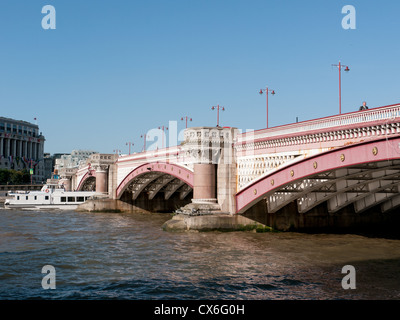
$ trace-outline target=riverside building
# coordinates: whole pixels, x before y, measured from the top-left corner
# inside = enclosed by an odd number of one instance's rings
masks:
[[[0,117],[0,168],[19,170],[27,169],[32,175],[32,183],[41,183],[45,181],[44,158],[44,144],[45,138],[39,130],[38,125],[29,122],[2,117]]]
[[[77,168],[82,164],[86,163],[86,160],[93,154],[97,154],[98,152],[97,151],[87,150],[71,150],[73,151],[69,154],[64,154],[59,157],[55,160],[54,170],[59,171],[63,168]]]

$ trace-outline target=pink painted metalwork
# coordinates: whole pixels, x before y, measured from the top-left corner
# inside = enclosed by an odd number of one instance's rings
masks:
[[[181,166],[169,163],[157,162],[152,163],[148,163],[141,165],[130,172],[122,181],[119,185],[116,190],[116,196],[118,200],[129,185],[133,179],[150,171],[157,172],[165,173],[175,177],[179,179],[187,184],[192,188],[194,183],[194,176],[193,172]]]
[[[299,181],[313,175],[331,170],[348,167],[360,164],[370,163],[388,160],[400,159],[400,137],[390,138],[385,137],[378,140],[363,142],[332,150],[304,159],[296,163],[278,170],[254,182],[236,194],[236,207],[237,213],[242,213],[261,200],[269,193],[297,180]],[[314,166],[317,161],[318,166]]]
[[[78,192],[82,188],[86,180],[91,177],[96,177],[96,170],[92,169],[90,170],[88,170],[81,180],[77,188]]]

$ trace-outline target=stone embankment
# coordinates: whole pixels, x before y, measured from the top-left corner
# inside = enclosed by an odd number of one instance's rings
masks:
[[[119,200],[109,199],[98,199],[96,200],[89,200],[82,204],[78,206],[78,207],[77,211],[102,212],[108,212],[112,211],[119,212],[132,212],[132,206],[129,204]]]
[[[183,231],[244,231],[267,232],[273,231],[273,229],[269,227],[239,215],[220,214],[198,215],[194,216],[192,215],[178,214],[163,224],[162,229],[166,231],[176,232]]]
[[[172,218],[163,224],[162,229],[166,231],[176,232],[185,231],[243,231],[266,232],[274,231],[272,228],[240,215],[232,215],[228,213],[224,213],[220,211],[218,205],[208,204],[190,204],[177,210]],[[90,200],[79,206],[77,211],[102,212],[138,212],[131,205],[120,200],[106,199],[99,199],[97,200]]]

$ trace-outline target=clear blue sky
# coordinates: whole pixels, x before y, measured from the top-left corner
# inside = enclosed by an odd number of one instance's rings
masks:
[[[278,93],[269,100],[269,125],[273,126],[316,118],[338,114],[338,70],[332,66],[340,60],[352,70],[348,73],[342,73],[342,112],[356,111],[364,99],[370,107],[400,103],[399,77],[400,35],[400,1],[385,1],[258,0],[241,1],[229,0],[149,0],[145,1],[125,0],[80,1],[72,0],[0,0],[0,94],[1,116],[30,121],[37,117],[40,129],[46,137],[45,153],[68,152],[74,149],[89,149],[111,154],[115,148],[128,153],[127,141],[135,142],[134,150],[138,151],[144,146],[140,135],[159,126],[168,126],[169,121],[178,121],[178,131],[185,127],[180,118],[187,115],[193,118],[192,126],[216,126],[216,111],[211,111],[211,106],[219,104],[227,108],[220,116],[220,125],[237,127],[243,130],[265,128],[266,109],[265,95],[259,96],[258,91],[267,85]],[[56,8],[56,30],[43,30],[41,8],[48,3]],[[356,10],[356,30],[342,29],[342,6],[352,4]]]

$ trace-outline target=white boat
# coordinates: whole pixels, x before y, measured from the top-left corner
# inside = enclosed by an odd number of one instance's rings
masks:
[[[101,196],[102,194],[91,191],[65,191],[64,187],[60,186],[57,184],[45,184],[40,191],[20,191],[8,192],[9,198],[5,199],[4,206],[6,208],[37,209],[62,209],[73,210],[77,208],[79,204],[81,204],[90,199],[96,196]]]

